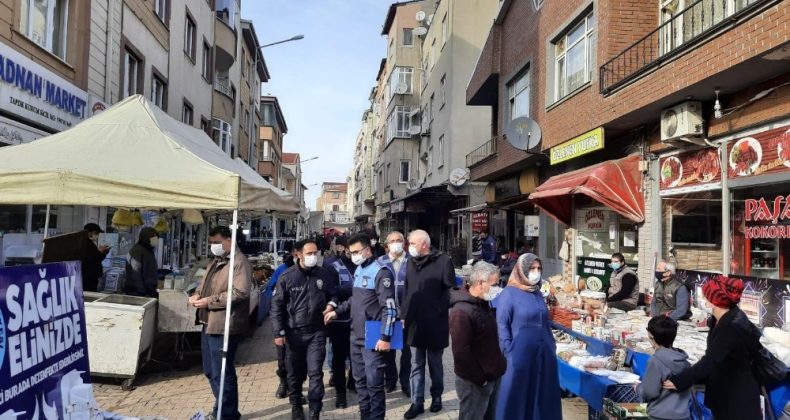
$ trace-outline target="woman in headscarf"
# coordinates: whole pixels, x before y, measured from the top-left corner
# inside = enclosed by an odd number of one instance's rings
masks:
[[[756,419],[763,418],[760,406],[760,385],[753,373],[752,364],[757,352],[761,347],[759,340],[761,334],[759,330],[738,307],[744,287],[742,280],[721,275],[708,280],[703,286],[703,294],[706,300],[705,305],[711,315],[708,321],[709,330],[706,353],[697,363],[681,373],[672,377],[663,384],[666,389],[686,390],[695,384],[705,384],[705,405],[710,408],[716,420]]]
[[[496,414],[497,419],[518,419],[522,420],[562,419],[561,399],[556,358],[556,347],[551,330],[548,308],[540,291],[542,264],[535,254],[528,253],[520,256],[511,274],[507,285],[497,298],[497,319],[500,347],[507,361],[507,369],[500,386],[497,403]]]

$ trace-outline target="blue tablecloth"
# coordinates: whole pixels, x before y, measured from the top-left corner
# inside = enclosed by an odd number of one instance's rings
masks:
[[[558,358],[558,371],[560,387],[580,397],[586,401],[588,405],[597,411],[601,411],[603,407],[603,400],[606,395],[610,387],[618,385],[616,383],[607,378],[589,373],[578,369]]]

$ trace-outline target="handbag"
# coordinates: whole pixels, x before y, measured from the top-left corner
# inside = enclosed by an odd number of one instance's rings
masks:
[[[787,374],[787,366],[772,353],[764,347],[760,345],[760,349],[756,353],[752,367],[754,375],[759,382],[764,385],[778,382],[784,379]]]

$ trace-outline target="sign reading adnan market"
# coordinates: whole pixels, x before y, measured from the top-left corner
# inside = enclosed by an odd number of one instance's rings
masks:
[[[599,127],[566,142],[554,147],[550,151],[550,164],[552,165],[566,161],[604,148],[604,132],[603,127]]]
[[[7,45],[0,43],[0,105],[4,110],[58,131],[66,130],[87,117],[88,94],[74,85],[26,57]]]
[[[786,196],[778,196],[771,200],[767,200],[764,198],[745,200],[745,222],[753,222],[766,223],[765,225],[749,226],[745,226],[745,237],[750,238],[759,239],[763,238],[768,239],[786,239],[790,238],[790,195]]]

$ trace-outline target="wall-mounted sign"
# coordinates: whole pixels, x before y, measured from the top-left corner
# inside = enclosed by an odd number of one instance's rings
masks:
[[[89,100],[88,105],[90,112],[90,116],[96,115],[106,110],[109,106],[105,103],[97,96],[89,94]]]
[[[0,43],[0,105],[6,111],[53,129],[59,131],[68,129],[88,116],[88,94],[76,86],[31,60],[5,44]]]
[[[561,144],[551,148],[550,153],[550,164],[552,165],[566,161],[604,148],[604,131],[602,126]]]
[[[475,232],[488,232],[488,212],[482,211],[484,212],[476,212],[471,214],[472,226],[472,230]]]
[[[728,162],[728,177],[732,179],[777,172],[790,171],[790,127],[786,126],[741,138],[728,144],[727,154]]]
[[[675,193],[690,192],[702,190],[706,187],[718,187],[721,180],[721,167],[718,148],[707,148],[701,150],[686,152],[664,157],[659,160],[659,187],[662,195]]]
[[[400,213],[404,211],[404,201],[402,200],[398,200],[400,201],[395,201],[390,203],[390,212],[394,214],[395,213]]]
[[[525,216],[524,215],[525,236],[530,237],[538,237],[540,230],[540,220],[539,216],[529,215]]]
[[[756,199],[745,199],[745,213],[744,218],[746,223],[744,231],[746,238],[761,239],[759,238],[774,239],[785,239],[790,238],[790,195],[786,196],[778,196],[772,199],[767,199],[763,197]]]
[[[602,232],[608,230],[609,226],[611,211],[601,208],[590,208],[588,209],[578,209],[576,212],[576,228],[583,231],[600,231]]]
[[[29,142],[39,138],[47,136],[48,134],[42,131],[34,129],[18,122],[2,117],[0,117],[0,144],[14,145]]]

